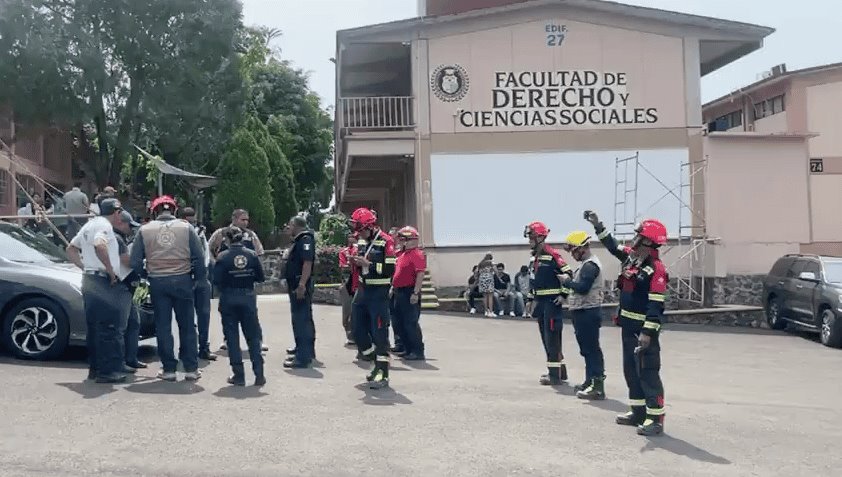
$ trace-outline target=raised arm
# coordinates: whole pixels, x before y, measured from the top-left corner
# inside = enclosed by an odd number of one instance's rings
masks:
[[[592,211],[585,211],[584,214],[585,219],[592,224],[599,240],[611,254],[621,261],[625,261],[629,255],[628,251],[625,246],[620,246],[615,239],[599,219],[596,213]]]

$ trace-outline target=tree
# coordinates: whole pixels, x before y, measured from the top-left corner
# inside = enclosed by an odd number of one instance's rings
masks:
[[[249,211],[251,227],[261,236],[271,233],[275,226],[274,219],[275,215],[273,203],[266,199],[272,196],[272,189],[269,179],[270,169],[267,155],[259,145],[255,137],[247,128],[243,127],[236,130],[221,161],[219,171],[220,182],[217,186],[213,209],[213,221],[220,226],[229,222],[232,210],[242,208]]]
[[[259,146],[266,154],[271,173],[270,178],[270,183],[272,187],[272,198],[275,216],[275,224],[284,224],[298,212],[298,204],[295,197],[295,186],[292,167],[275,140],[269,133],[268,129],[256,116],[249,116],[245,126],[254,136]]]
[[[339,213],[337,214],[325,214],[322,219],[319,229],[318,242],[319,246],[329,246],[327,245],[344,246],[347,244],[347,236],[351,233],[350,230],[348,219],[345,215]]]
[[[243,105],[237,48],[242,28],[241,2],[234,0],[206,0],[199,2],[164,0],[2,0],[0,15],[0,80],[5,85],[0,92],[0,103],[11,105],[17,116],[25,122],[41,122],[71,125],[91,124],[94,135],[90,141],[98,150],[97,158],[81,166],[98,184],[117,183],[124,160],[135,156],[131,144],[140,141],[145,148],[178,165],[183,156],[193,164],[220,149],[238,116],[237,107]]]

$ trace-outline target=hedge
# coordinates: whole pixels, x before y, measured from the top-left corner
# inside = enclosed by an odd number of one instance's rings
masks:
[[[334,284],[342,282],[342,275],[338,261],[338,255],[341,247],[330,245],[317,247],[314,277],[314,282],[318,284]]]

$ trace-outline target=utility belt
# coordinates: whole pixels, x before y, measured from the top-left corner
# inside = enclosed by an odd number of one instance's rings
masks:
[[[248,295],[256,293],[254,287],[249,288],[239,287],[225,287],[220,289],[220,293],[226,293],[242,295]]]

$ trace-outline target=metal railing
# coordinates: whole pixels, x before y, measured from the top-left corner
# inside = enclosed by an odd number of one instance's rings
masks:
[[[383,97],[349,97],[341,98],[341,109],[342,128],[347,129],[360,129],[381,130],[388,129],[397,130],[414,128],[415,124],[413,110],[414,97],[408,96],[385,96]]]

